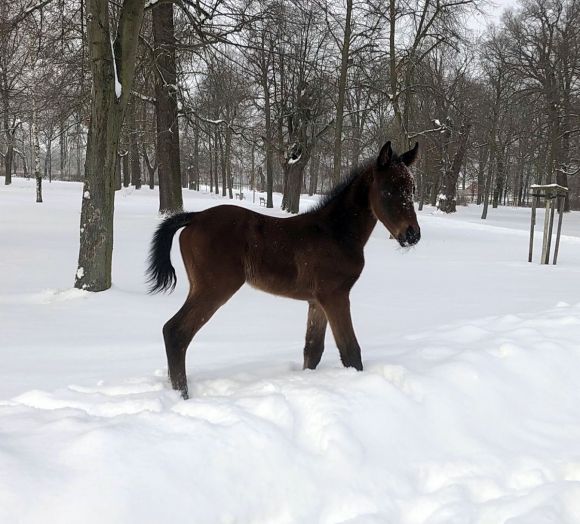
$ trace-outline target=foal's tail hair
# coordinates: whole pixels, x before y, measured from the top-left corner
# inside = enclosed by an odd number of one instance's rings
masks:
[[[159,226],[154,234],[148,259],[149,265],[146,272],[148,279],[149,289],[149,293],[167,292],[166,291],[172,292],[175,288],[177,280],[175,270],[171,262],[170,255],[173,238],[176,232],[181,228],[189,224],[195,212],[175,214],[165,219]]]

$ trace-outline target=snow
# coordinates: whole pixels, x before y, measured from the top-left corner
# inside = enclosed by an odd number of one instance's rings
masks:
[[[300,370],[307,305],[243,287],[197,335],[188,353],[191,400],[183,401],[167,384],[161,326],[178,309],[188,290],[177,250],[172,254],[179,276],[174,295],[147,296],[143,273],[150,237],[157,224],[157,191],[128,189],[117,192],[113,289],[96,294],[72,288],[78,252],[78,222],[83,185],[54,182],[46,185],[43,205],[34,205],[34,182],[16,178],[7,188],[0,177],[0,316],[2,323],[0,345],[0,522],[124,522],[426,524],[577,524],[580,520],[580,431],[578,371],[580,367],[580,213],[565,214],[558,266],[526,263],[530,209],[492,208],[486,221],[478,220],[482,209],[474,205],[449,216],[428,207],[419,215],[423,239],[414,249],[400,249],[378,225],[366,248],[366,267],[352,294],[352,312],[366,367],[363,373],[342,369],[330,333],[322,363],[315,372]],[[185,209],[199,210],[225,201],[213,195],[185,190]],[[279,216],[285,215],[244,201],[235,203]]]
[[[113,69],[114,75],[114,81],[115,95],[117,99],[120,99],[122,94],[122,85],[119,79],[118,75],[113,42],[112,37],[110,39],[112,58]]]
[[[288,160],[288,165],[291,165],[299,162],[301,158],[302,155],[301,154],[296,157],[293,157]]]

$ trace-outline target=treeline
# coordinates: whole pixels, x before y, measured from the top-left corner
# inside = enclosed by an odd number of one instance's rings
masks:
[[[210,190],[230,198],[251,188],[263,192],[270,208],[273,190],[283,193],[282,208],[298,213],[301,194],[327,191],[389,137],[403,150],[419,140],[423,151],[416,170],[418,206],[430,204],[452,213],[463,202],[483,203],[483,219],[490,205],[528,205],[530,186],[535,183],[557,183],[571,188],[567,207],[580,208],[579,158],[580,126],[580,2],[576,0],[526,0],[479,36],[471,34],[465,24],[483,8],[479,0],[201,0],[125,0],[122,4],[105,0],[17,0],[0,4],[0,149],[6,185],[14,173],[36,176],[39,190],[43,179],[82,180],[91,199],[82,215],[88,220],[95,209],[113,209],[105,180],[110,172],[116,190],[124,186],[160,185],[160,212],[173,212],[182,209],[182,188]],[[97,255],[89,249],[88,260]]]
[[[457,198],[481,203],[527,205],[530,184],[555,182],[571,187],[570,205],[580,207],[578,188],[579,103],[578,96],[580,9],[577,0],[527,0],[476,40],[464,28],[465,20],[479,9],[477,1],[353,2],[282,0],[239,3],[218,0],[206,3],[183,2],[146,5],[137,57],[135,84],[125,119],[118,156],[117,185],[158,184],[164,170],[179,171],[183,187],[198,189],[201,184],[226,196],[254,186],[268,193],[268,205],[272,205],[271,190],[284,192],[283,208],[297,213],[300,193],[325,191],[389,136],[403,149],[419,139],[423,152],[418,171],[418,200],[453,212]],[[88,126],[91,77],[87,47],[86,8],[83,2],[57,0],[33,4],[20,0],[0,7],[1,110],[3,130],[0,146],[7,184],[11,173],[32,174],[34,161],[33,112],[37,114],[42,174],[48,179],[81,180]],[[180,207],[180,198],[170,193],[161,211]]]

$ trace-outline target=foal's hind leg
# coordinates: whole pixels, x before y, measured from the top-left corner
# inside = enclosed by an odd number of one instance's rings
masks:
[[[185,362],[186,352],[191,340],[198,331],[211,317],[243,284],[243,279],[241,281],[209,288],[196,289],[191,292],[181,309],[164,325],[163,330],[170,378],[173,389],[180,391],[184,398],[188,399],[188,392]]]
[[[320,306],[314,302],[310,302],[309,306],[306,336],[304,351],[304,362],[303,369],[315,369],[319,363],[324,349],[324,341],[327,324],[327,319],[324,312]]]
[[[363,368],[360,347],[355,335],[350,312],[350,303],[348,294],[341,294],[327,297],[321,303],[331,328],[340,353],[340,357],[342,362],[345,367],[353,367],[361,372]]]

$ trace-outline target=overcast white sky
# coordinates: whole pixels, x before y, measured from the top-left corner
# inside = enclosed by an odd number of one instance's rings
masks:
[[[496,22],[497,23],[500,19],[503,12],[506,8],[518,6],[518,0],[490,0],[488,6],[485,7],[486,15],[481,15],[470,18],[470,27],[477,31],[483,31],[488,24]]]

